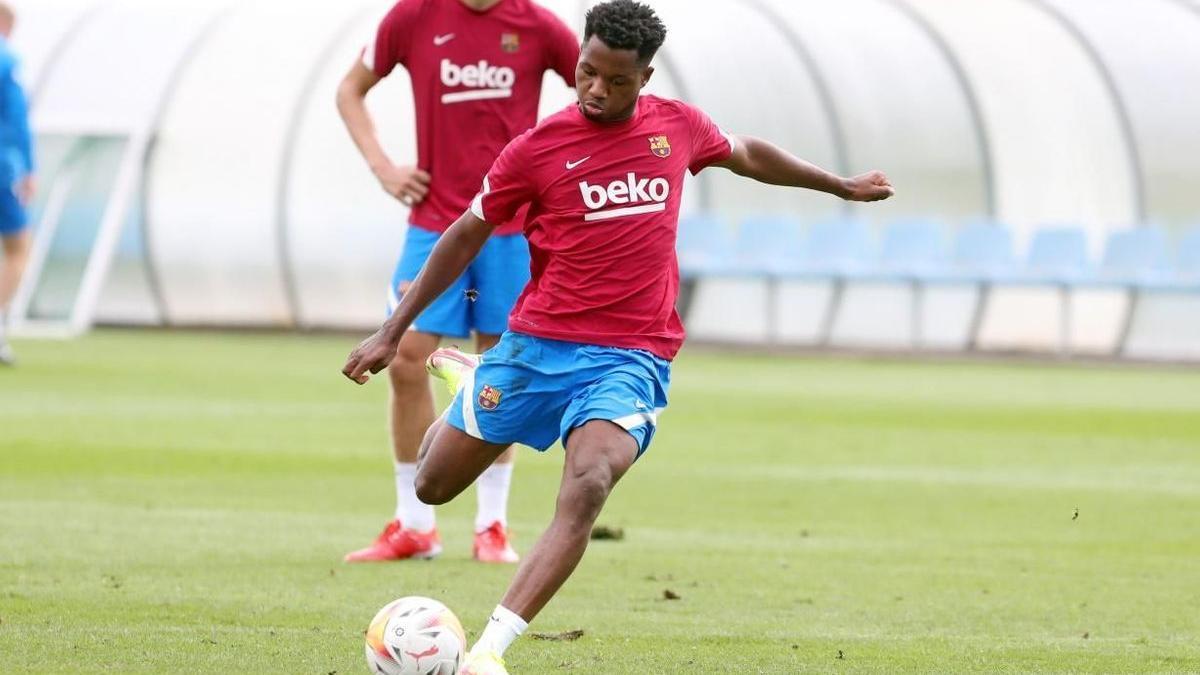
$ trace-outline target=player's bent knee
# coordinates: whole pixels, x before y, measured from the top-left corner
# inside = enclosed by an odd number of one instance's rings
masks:
[[[560,494],[558,506],[559,511],[581,520],[594,520],[604,505],[614,485],[612,471],[600,462],[586,466],[570,467]]]
[[[415,480],[414,485],[417,497],[423,503],[433,506],[443,505],[452,500],[458,493],[443,482],[425,472],[419,471]]]
[[[415,353],[401,350],[389,365],[388,370],[389,377],[393,385],[397,388],[423,388],[428,387],[428,376],[425,366],[425,357]]]

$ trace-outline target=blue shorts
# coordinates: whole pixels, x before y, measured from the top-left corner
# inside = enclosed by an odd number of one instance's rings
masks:
[[[0,236],[7,237],[19,234],[27,227],[27,214],[25,208],[11,188],[5,189],[0,185]]]
[[[508,317],[517,299],[530,278],[530,257],[527,242],[522,234],[491,236],[477,257],[463,274],[416,319],[411,328],[420,332],[443,336],[466,338],[474,331],[484,334],[500,335],[507,329]],[[441,234],[410,225],[407,230],[406,239],[401,257],[394,274],[389,293],[388,314],[394,312],[406,286],[415,279]]]
[[[671,363],[648,352],[544,339],[507,331],[496,346],[484,354],[480,367],[464,377],[463,384],[448,412],[449,424],[475,438],[498,444],[520,443],[544,452],[561,437],[565,445],[571,431],[592,420],[608,420],[627,430],[637,442],[639,458],[651,444],[659,414],[666,407]]]

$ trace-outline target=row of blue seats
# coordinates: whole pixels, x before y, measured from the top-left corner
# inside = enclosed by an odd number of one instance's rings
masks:
[[[1090,259],[1086,232],[1079,227],[1052,227],[1036,230],[1025,258],[1017,258],[1011,230],[995,223],[975,223],[962,226],[951,236],[936,222],[916,220],[896,222],[884,227],[878,239],[870,226],[856,221],[825,221],[806,227],[791,218],[752,218],[742,222],[736,237],[720,221],[707,217],[692,217],[681,222],[678,249],[683,276],[757,276],[792,279],[828,279],[930,283],[987,283],[1115,286],[1145,289],[1200,291],[1200,225],[1187,231],[1173,244],[1162,228],[1146,226],[1116,231],[1109,235],[1098,265]]]

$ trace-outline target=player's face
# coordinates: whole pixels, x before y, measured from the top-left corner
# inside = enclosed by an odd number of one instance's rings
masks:
[[[593,36],[583,46],[576,72],[577,92],[580,107],[585,117],[600,122],[610,122],[623,120],[632,116],[640,92],[653,74],[653,67],[639,63],[637,50],[612,49],[597,37]]]

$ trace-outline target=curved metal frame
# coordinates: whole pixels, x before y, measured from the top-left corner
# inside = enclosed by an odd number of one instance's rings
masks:
[[[30,108],[34,108],[45,84],[49,79],[60,62],[65,51],[62,47],[70,42],[83,28],[90,18],[104,9],[107,5],[103,3],[98,3],[81,12],[77,19],[65,30],[50,52],[52,56],[47,60],[40,73],[37,82],[31,83],[28,97]]]
[[[996,215],[996,181],[992,145],[987,126],[984,120],[978,96],[971,84],[965,69],[945,38],[933,25],[903,0],[885,0],[893,5],[897,10],[915,23],[931,40],[938,51],[942,53],[962,90],[975,127],[979,152],[983,162],[982,168],[985,181],[984,191],[987,216],[994,219]]]
[[[828,80],[817,64],[810,50],[796,31],[791,28],[790,24],[771,7],[761,0],[742,0],[751,8],[761,14],[778,29],[784,39],[795,52],[812,77],[819,100],[819,105],[829,121],[837,173],[844,175],[850,173],[849,162],[848,142]],[[848,216],[853,213],[854,205],[844,201],[841,205],[844,214]]]
[[[1131,117],[1112,72],[1096,47],[1080,28],[1065,14],[1045,0],[1027,0],[1028,3],[1044,11],[1063,27],[1079,44],[1098,71],[1116,112],[1127,155],[1134,191],[1134,210],[1139,223],[1144,224],[1147,216],[1146,184],[1141,154]]]
[[[307,103],[314,92],[323,67],[348,33],[361,19],[374,11],[373,7],[363,6],[349,17],[337,31],[333,33],[325,46],[313,62],[305,79],[305,83],[297,97],[297,104],[288,122],[279,164],[280,178],[276,194],[276,246],[279,257],[285,301],[294,326],[307,327],[303,321],[297,273],[290,249],[288,206],[288,198],[291,192],[292,178],[290,168],[294,159],[296,142],[308,110]]]
[[[181,80],[178,76],[186,67],[219,25],[230,16],[233,10],[232,6],[227,6],[212,17],[207,25],[198,33],[179,60],[174,69],[168,85],[164,90],[150,127],[147,131],[148,140],[142,159],[143,182],[136,207],[141,215],[139,221],[142,237],[146,278],[149,292],[154,301],[162,325],[169,325],[166,296],[162,289],[161,276],[151,251],[152,236],[147,217],[149,211],[147,202],[153,175],[149,170],[153,154],[157,151],[157,133],[168,105],[176,91]]]

